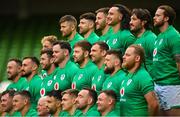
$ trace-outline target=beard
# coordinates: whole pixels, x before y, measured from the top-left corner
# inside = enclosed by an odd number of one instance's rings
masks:
[[[114,72],[115,68],[113,67],[108,67],[106,66],[104,70],[105,73],[108,74],[112,74]]]
[[[22,73],[22,77],[26,77],[30,76],[32,72],[28,71],[30,72],[24,73],[26,74]],[[24,72],[24,71],[23,70],[23,72]]]
[[[161,21],[154,23],[154,26],[158,28],[164,25],[164,21]]]
[[[18,73],[16,73],[10,76],[8,76],[8,80],[14,80],[17,75],[18,77]]]

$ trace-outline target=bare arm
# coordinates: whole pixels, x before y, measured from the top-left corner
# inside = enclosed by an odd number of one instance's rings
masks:
[[[175,55],[175,59],[176,61],[177,67],[179,74],[179,79],[180,77],[180,54],[176,54],[178,55]]]
[[[157,99],[154,91],[152,91],[148,93],[144,96],[148,104],[148,108],[149,116],[152,116],[157,115],[159,107],[158,100]]]

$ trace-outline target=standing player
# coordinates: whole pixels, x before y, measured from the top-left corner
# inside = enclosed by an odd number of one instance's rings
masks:
[[[42,50],[41,53],[40,61],[41,67],[45,72],[46,70],[46,75],[45,73],[40,76],[44,78],[43,79],[42,83],[40,87],[41,87],[40,94],[41,96],[45,96],[47,92],[48,92],[54,89],[54,85],[55,83],[53,78],[54,78],[57,72],[57,69],[55,63],[54,65],[53,51],[48,49],[44,49],[46,50]]]
[[[71,88],[73,89],[77,89],[80,90],[86,87],[91,87],[91,83],[93,75],[95,74],[98,69],[96,65],[93,63],[92,62],[90,59],[91,44],[88,42],[84,40],[83,41],[79,41],[79,42],[75,44],[74,49],[74,55],[73,53],[74,61],[79,64],[79,69],[75,76],[74,76]]]
[[[60,27],[60,31],[61,31],[63,37],[67,38],[65,39],[70,43],[72,50],[73,48],[75,44],[76,43],[81,40],[83,40],[83,38],[77,31],[77,21],[74,16],[70,15],[66,15],[62,17],[61,18],[59,22]],[[72,51],[70,57],[72,61],[73,59],[73,51]]]
[[[149,11],[146,9],[133,9],[130,23],[130,27],[131,33],[132,31],[136,38],[136,42],[135,40],[134,44],[137,44],[143,47],[145,51],[146,59],[145,63],[145,67],[147,67],[148,72],[151,73],[152,69],[153,56],[154,44],[156,39],[156,35],[151,31],[152,27],[152,18]]]
[[[42,50],[48,49],[52,49],[53,44],[56,40],[57,42],[57,37],[53,35],[48,35],[50,36],[44,36],[41,41],[42,46],[43,46]]]
[[[71,48],[69,43],[64,41],[59,42],[58,40],[57,42],[53,44],[53,51],[54,63],[58,65],[57,72],[54,78],[55,82],[54,87],[55,90],[59,90],[63,91],[67,89],[71,88],[71,84],[74,77],[78,70],[78,67],[74,64],[76,63],[71,62],[70,59]]]
[[[174,9],[167,5],[163,5],[158,7],[154,17],[154,26],[158,28],[160,30],[160,34],[157,37],[157,39],[155,43],[155,48],[153,54],[153,75],[152,75],[156,84],[155,87],[156,92],[158,95],[160,102],[162,112],[162,116],[167,115],[174,116],[172,115],[180,116],[180,94],[179,96],[180,90],[180,35],[178,31],[172,26],[174,22],[176,15]]]
[[[98,41],[99,39],[98,35],[96,35],[96,33],[94,31],[95,27],[95,23],[96,17],[94,13],[88,12],[89,13],[85,13],[80,16],[80,24],[78,25],[79,29],[79,33],[83,35],[85,40],[86,40],[90,43],[92,44]]]
[[[40,97],[40,86],[42,82],[42,81],[41,77],[36,73],[38,73],[39,61],[36,57],[25,57],[24,59],[23,57],[22,68],[22,74],[25,78],[26,76],[26,78],[28,82],[28,86],[27,90],[30,92],[31,96],[31,103],[33,104],[31,104],[34,109],[37,107],[37,103]]]
[[[91,53],[90,53],[92,61],[95,63],[98,68],[98,69],[94,75],[93,74],[91,88],[94,89],[99,95],[99,93],[102,89],[102,86],[107,76],[108,75],[104,73],[104,67],[105,67],[104,63],[106,54],[108,49],[109,49],[108,45],[104,42],[98,42],[94,43],[91,49]]]
[[[101,8],[96,11],[96,19],[95,24],[96,22],[96,30],[99,30],[101,32],[101,36],[99,37],[99,41],[103,41],[106,42],[110,36],[111,32],[112,34],[112,29],[107,23],[107,17],[109,9],[109,8],[104,7],[106,8]]]
[[[144,50],[141,46],[137,45],[132,45],[128,47],[123,57],[123,62],[122,66],[127,70],[127,74],[123,80],[121,85],[120,96],[121,94],[120,102],[120,106],[121,110],[120,111],[122,116],[151,116],[157,114],[158,110],[158,102],[156,98],[156,96],[154,92],[154,87],[152,78],[142,65],[143,65],[143,62],[145,62],[145,54]]]
[[[21,77],[21,71],[22,65],[22,61],[18,59],[10,59],[8,62],[7,66],[7,70],[8,80],[12,80],[12,82],[7,88],[7,90],[12,89],[17,91],[24,90],[28,87],[28,84],[26,78]]]
[[[104,61],[105,65],[104,72],[109,75],[106,79],[103,84],[102,90],[112,90],[116,93],[117,97],[117,101],[116,105],[115,110],[118,115],[120,115],[120,108],[119,101],[118,101],[120,97],[119,90],[120,90],[120,86],[119,86],[121,83],[125,75],[125,72],[123,71],[121,66],[122,62],[122,56],[120,51],[114,50],[111,50],[107,51],[107,53],[105,59],[105,63]]]
[[[108,25],[110,25],[112,27],[113,31],[112,35],[110,37],[107,41],[107,43],[110,47],[112,49],[119,49],[124,53],[127,47],[133,43],[134,43],[135,40],[133,35],[130,33],[129,29],[130,13],[129,9],[126,6],[119,4],[112,6],[108,12],[107,21],[108,19]]]

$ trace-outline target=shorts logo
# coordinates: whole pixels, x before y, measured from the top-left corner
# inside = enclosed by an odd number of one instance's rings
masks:
[[[52,84],[52,80],[49,80],[47,84],[47,86],[50,86]]]
[[[121,98],[123,95],[124,97],[124,90],[125,92],[124,87],[122,87],[120,91]]]
[[[83,76],[83,74],[80,74],[78,78],[79,81]]]
[[[59,83],[57,81],[54,86],[55,91],[56,90],[59,90]]]
[[[61,80],[64,80],[65,76],[65,74],[62,74],[60,77]]]
[[[100,81],[102,76],[100,76],[102,75],[98,76],[98,83]]]
[[[95,92],[96,90],[96,85],[94,84],[93,83],[92,88]]]
[[[131,84],[130,83],[132,82],[132,79],[129,79],[127,83],[127,86]]]
[[[107,88],[110,88],[112,84],[112,82],[109,82],[107,86]]]
[[[113,39],[113,45],[116,44],[117,40],[117,38],[115,39]]]
[[[71,86],[72,89],[76,89],[76,83],[74,81]]]
[[[153,52],[153,56],[156,56],[157,52],[157,48],[155,48]]]
[[[42,98],[45,94],[45,88],[43,88],[40,90],[40,94]]]

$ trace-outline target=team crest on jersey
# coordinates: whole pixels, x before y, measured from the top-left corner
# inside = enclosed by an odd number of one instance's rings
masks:
[[[72,89],[76,89],[76,83],[74,81],[71,86]]]
[[[107,86],[107,88],[110,88],[112,84],[112,82],[109,82]]]
[[[117,40],[117,38],[115,39],[113,39],[113,45],[116,44]]]
[[[121,98],[123,95],[124,97],[124,90],[125,92],[124,87],[122,87],[120,91]]]
[[[57,81],[54,86],[55,91],[56,90],[59,90],[59,83]]]
[[[50,86],[52,84],[52,80],[49,80],[47,84],[47,86]]]
[[[95,91],[96,91],[96,85],[94,83],[91,88]]]
[[[79,81],[83,76],[83,74],[80,74],[78,78]]]
[[[153,52],[153,56],[156,56],[157,52],[157,48],[155,48]]]
[[[45,88],[41,88],[40,93],[40,94],[42,98],[45,94]]]
[[[100,76],[102,75],[98,76],[98,83],[100,81],[102,76]]]
[[[62,74],[60,77],[61,80],[64,80],[65,76],[65,74]]]
[[[163,39],[160,39],[159,45],[161,45],[163,41]]]
[[[127,83],[127,86],[131,84],[130,83],[132,82],[132,79],[129,79]]]
[[[54,75],[53,79],[55,80],[56,79],[56,75]]]
[[[137,44],[140,46],[142,46],[142,44]]]
[[[25,89],[28,91],[29,91],[29,86]]]
[[[92,82],[94,79],[94,77],[92,77]]]

